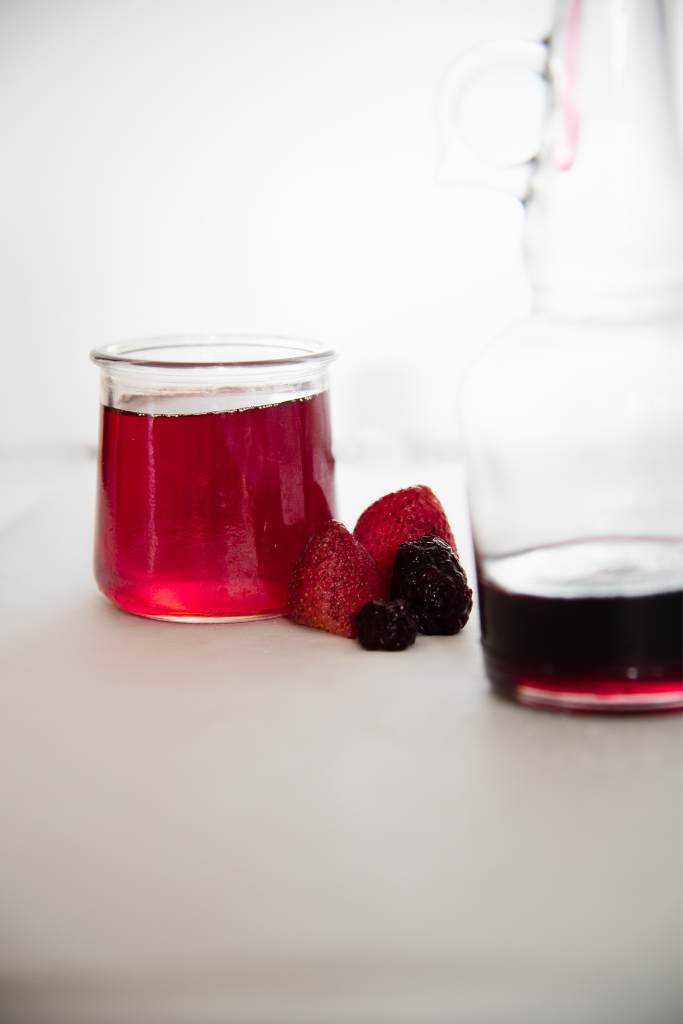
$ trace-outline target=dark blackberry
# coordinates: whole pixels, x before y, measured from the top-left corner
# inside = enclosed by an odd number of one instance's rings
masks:
[[[428,566],[414,582],[410,607],[416,620],[419,631],[429,635],[452,635],[458,633],[466,624],[472,609],[472,592],[463,573],[457,572],[451,573],[445,572],[434,566]]]
[[[464,571],[453,549],[440,537],[427,534],[417,539],[403,543],[398,547],[394,561],[391,583],[391,598],[404,598],[410,602],[416,582],[426,568],[432,566],[448,574],[460,573],[464,576]]]
[[[415,617],[419,632],[432,635],[451,635],[459,632],[467,622],[472,608],[472,592],[467,583],[466,575],[455,553],[447,543],[437,536],[426,535],[415,540],[400,544],[396,554],[391,583],[391,598],[406,601]]]
[[[416,636],[416,623],[406,603],[400,600],[390,601],[374,600],[365,604],[355,616],[355,623],[358,640],[366,650],[400,651],[413,644]]]

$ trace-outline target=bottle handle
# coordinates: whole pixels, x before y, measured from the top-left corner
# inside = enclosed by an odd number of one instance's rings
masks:
[[[453,182],[488,186],[496,190],[510,193],[520,199],[525,198],[536,157],[518,162],[497,164],[494,157],[481,157],[464,138],[460,124],[460,107],[465,93],[475,81],[490,70],[506,67],[519,67],[545,78],[547,74],[548,45],[544,42],[502,40],[483,44],[467,53],[448,70],[437,93],[437,124],[439,136],[440,156],[437,168],[437,180],[443,183]]]

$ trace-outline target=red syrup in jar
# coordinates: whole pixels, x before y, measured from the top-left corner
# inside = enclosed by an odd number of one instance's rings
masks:
[[[103,593],[124,610],[140,615],[179,619],[237,619],[281,614],[286,611],[288,576],[309,534],[334,514],[334,462],[331,449],[328,397],[326,391],[313,397],[233,411],[183,415],[147,415],[105,407],[102,411],[94,574]]]

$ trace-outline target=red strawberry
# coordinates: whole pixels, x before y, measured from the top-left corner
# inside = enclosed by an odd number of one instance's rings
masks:
[[[370,552],[382,574],[388,579],[391,575],[394,557],[400,544],[427,534],[434,533],[450,545],[457,554],[454,538],[443,507],[430,488],[423,485],[416,485],[385,495],[367,508],[360,516],[354,530],[354,538]]]
[[[310,536],[302,553],[293,570],[289,586],[289,614],[293,621],[351,638],[356,635],[353,617],[368,601],[387,597],[387,587],[370,555],[340,522],[330,520]]]

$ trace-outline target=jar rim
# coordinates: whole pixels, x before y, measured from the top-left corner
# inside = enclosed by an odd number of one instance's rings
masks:
[[[192,333],[143,337],[110,343],[93,349],[90,353],[91,360],[98,365],[127,366],[141,368],[179,370],[221,368],[265,369],[313,364],[326,365],[336,359],[336,350],[316,341],[272,334]],[[200,352],[204,353],[205,358],[198,358]]]

